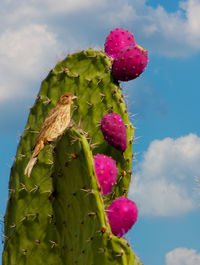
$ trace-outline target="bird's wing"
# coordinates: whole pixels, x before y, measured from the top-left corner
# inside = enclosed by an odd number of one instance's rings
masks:
[[[51,110],[51,111],[47,116],[42,126],[36,139],[36,141],[34,147],[35,149],[35,147],[41,139],[45,137],[46,133],[51,125],[55,122],[58,114],[58,112],[56,108],[55,106],[55,108]]]
[[[42,128],[45,123],[49,123],[50,120],[51,122],[51,118],[52,120],[55,115],[57,118],[59,107],[57,104],[49,113],[46,117],[41,128],[42,130]]]

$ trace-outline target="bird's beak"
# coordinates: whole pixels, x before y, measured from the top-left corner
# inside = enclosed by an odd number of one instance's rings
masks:
[[[76,98],[77,100],[77,96],[73,96],[72,99],[73,102]]]

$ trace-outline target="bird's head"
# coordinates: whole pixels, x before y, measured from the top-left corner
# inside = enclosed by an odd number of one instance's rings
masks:
[[[73,95],[72,93],[68,92],[69,93],[65,93],[62,95],[61,96],[58,103],[62,105],[72,104],[77,97],[78,96]]]

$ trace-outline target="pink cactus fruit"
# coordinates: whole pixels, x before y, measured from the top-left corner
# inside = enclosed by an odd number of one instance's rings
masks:
[[[104,115],[101,121],[101,129],[105,140],[111,145],[117,149],[123,152],[126,150],[127,146],[127,135],[125,125],[120,115],[116,113],[109,113],[111,114]]]
[[[103,154],[97,154],[94,158],[95,165],[95,169],[99,183],[102,188],[102,191],[103,195],[110,193],[111,190],[114,184],[116,184],[117,174],[117,170],[116,161],[114,160],[110,157]]]
[[[148,61],[148,52],[144,49],[138,45],[134,46],[136,47],[126,47],[122,50],[119,53],[116,59],[113,64],[113,74],[116,79],[122,81],[128,81],[137,78],[145,69],[147,65]]]
[[[137,204],[124,196],[123,196],[119,198],[118,198],[112,202],[107,211],[107,214],[112,231],[113,234],[117,236],[121,237],[127,232],[128,232],[137,220],[138,212]]]
[[[132,46],[133,47],[136,45],[135,42],[133,34],[129,31],[125,29],[121,28],[116,28],[110,32],[106,39],[104,46],[105,47],[105,51],[107,54],[115,59],[120,51],[124,48],[128,46]]]

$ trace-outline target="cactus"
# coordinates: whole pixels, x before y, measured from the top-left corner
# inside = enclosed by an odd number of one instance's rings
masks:
[[[111,71],[113,59],[102,52],[90,49],[70,55],[55,66],[42,83],[40,91],[32,108],[23,134],[20,141],[14,163],[11,171],[9,185],[9,197],[5,219],[5,241],[3,255],[3,265],[45,265],[71,265],[75,264],[84,265],[116,265],[120,264],[129,265],[137,265],[141,264],[130,248],[126,240],[112,234],[106,211],[110,205],[116,198],[127,195],[131,176],[132,152],[132,146],[134,134],[134,128],[129,120],[125,102],[118,82],[114,79]],[[67,92],[71,92],[78,97],[72,108],[72,122],[70,127],[55,141],[46,146],[38,156],[38,160],[32,171],[30,179],[23,174],[31,155],[31,150],[34,145],[37,134],[50,110],[55,106],[60,96]],[[127,148],[123,153],[105,141],[101,129],[101,121],[103,116],[113,112],[119,114],[126,126],[127,140]],[[116,162],[118,174],[116,183],[109,194],[103,195],[95,173],[94,158],[96,154],[102,154],[112,157]]]

